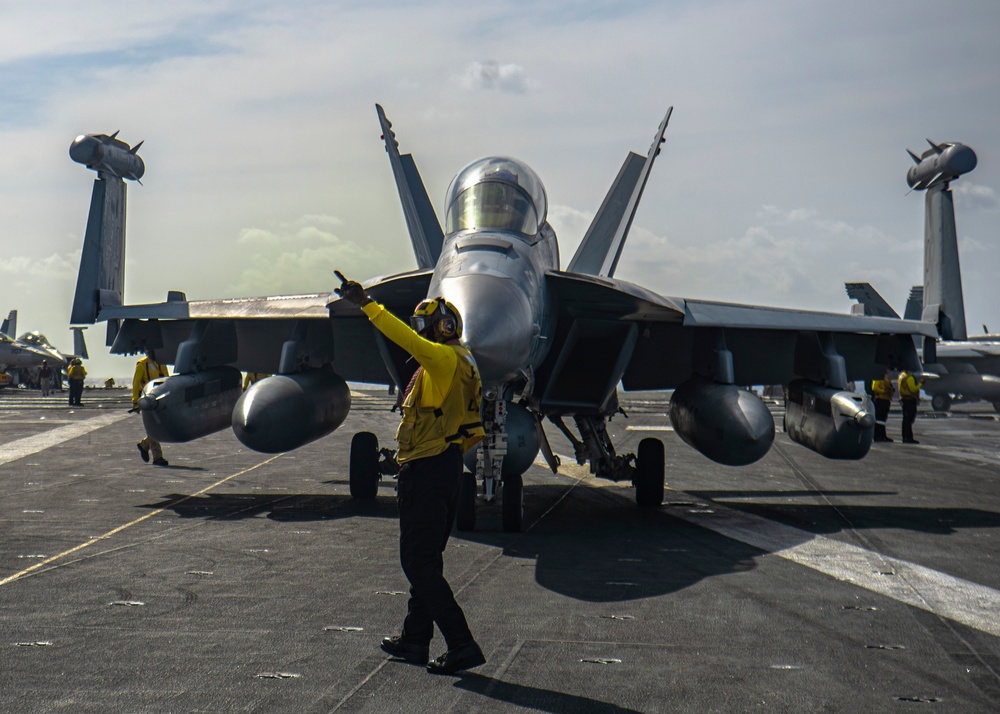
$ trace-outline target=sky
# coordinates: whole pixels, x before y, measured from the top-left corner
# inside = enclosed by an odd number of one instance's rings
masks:
[[[69,160],[68,146],[79,133],[114,133],[139,149],[147,168],[141,184],[128,184],[125,299],[133,303],[163,301],[168,290],[182,290],[192,299],[330,291],[335,268],[359,280],[416,266],[376,118],[376,101],[386,109],[403,153],[412,153],[440,218],[447,184],[464,165],[485,155],[508,155],[524,161],[543,178],[565,268],[629,150],[645,154],[668,107],[674,108],[662,154],[652,172],[616,275],[665,295],[843,312],[851,310],[842,283],[868,280],[901,312],[910,287],[923,279],[923,193],[907,191],[908,148],[921,154],[928,139],[968,143],[978,153],[979,167],[953,183],[968,326],[1000,331],[1000,41],[1000,5],[993,0],[768,1],[460,2],[199,0],[158,3],[53,0],[31,4],[0,0],[0,154],[7,160],[0,184],[0,315],[18,309],[18,331],[42,330],[59,349],[72,349],[68,321],[95,172]],[[134,359],[108,355],[101,323],[87,330],[91,376],[129,376]]]

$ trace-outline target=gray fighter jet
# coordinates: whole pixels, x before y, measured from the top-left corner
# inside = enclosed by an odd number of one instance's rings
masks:
[[[845,390],[848,382],[880,375],[885,367],[920,369],[913,336],[934,337],[936,327],[929,323],[673,298],[613,277],[653,163],[661,150],[670,113],[663,119],[646,154],[629,153],[575,255],[561,271],[557,237],[547,221],[547,196],[540,178],[523,162],[498,155],[472,162],[458,173],[445,194],[443,230],[410,154],[400,154],[391,124],[379,105],[377,113],[416,260],[415,270],[364,282],[367,293],[405,321],[423,298],[441,295],[458,307],[464,320],[463,342],[475,357],[484,381],[483,419],[488,435],[470,455],[458,519],[460,529],[474,528],[477,497],[492,502],[499,494],[505,530],[521,529],[523,473],[542,451],[551,468],[559,466],[541,426],[546,420],[570,438],[577,459],[599,477],[634,483],[639,506],[660,506],[664,487],[664,450],[660,439],[642,439],[636,454],[618,454],[605,426],[619,410],[617,390],[673,390],[669,416],[678,435],[708,458],[730,466],[752,463],[769,451],[775,424],[764,402],[738,384],[787,384],[789,396],[786,427],[792,439],[830,458],[862,458],[870,448],[874,419],[864,411],[864,397]],[[333,432],[348,416],[351,394],[344,380],[405,386],[415,367],[406,354],[381,336],[357,308],[330,293],[190,302],[182,292],[170,292],[165,303],[123,305],[124,173],[98,170],[71,322],[108,321],[111,352],[129,355],[153,347],[159,359],[175,365],[175,376],[149,383],[139,404],[147,432],[160,441],[186,441],[231,426],[243,444],[263,452],[286,452]],[[350,458],[351,494],[373,498],[381,473],[392,473],[393,464],[372,433],[354,436]],[[138,156],[126,145],[109,147],[111,164],[125,166]],[[272,373],[241,393],[238,370]]]
[[[43,353],[51,366],[58,369],[65,369],[69,364],[70,360],[76,357],[83,359],[89,358],[83,333],[84,327],[71,327],[74,343],[74,353],[63,353],[51,344],[47,337],[38,331],[26,332],[19,337],[15,338],[17,327],[17,310],[11,310],[0,326],[0,333],[13,340],[16,345],[39,353]]]
[[[4,372],[9,369],[19,369],[34,368],[40,366],[43,360],[51,360],[52,358],[47,351],[13,338],[8,332],[16,329],[16,311],[11,311],[0,327],[0,372]]]
[[[977,156],[969,146],[955,142],[937,143],[927,139],[930,148],[919,157],[908,150],[915,163],[907,173],[907,183],[913,190],[926,190],[925,209],[924,284],[912,288],[903,316],[904,320],[923,320],[936,323],[941,341],[927,344],[924,353],[924,391],[931,396],[932,408],[946,412],[954,402],[989,401],[1000,413],[1000,335],[982,335],[969,337],[967,333],[954,206],[950,183],[977,166]],[[845,283],[848,295],[857,302],[855,313],[865,315],[900,318],[896,312],[869,283]]]

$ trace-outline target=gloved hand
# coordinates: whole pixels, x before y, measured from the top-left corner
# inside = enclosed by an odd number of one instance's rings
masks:
[[[363,306],[373,301],[367,295],[361,285],[354,281],[349,280],[341,273],[335,270],[336,276],[343,282],[339,288],[335,288],[335,292],[342,298],[358,306]]]

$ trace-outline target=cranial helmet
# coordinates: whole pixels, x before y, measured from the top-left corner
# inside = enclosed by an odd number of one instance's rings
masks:
[[[410,319],[410,325],[416,332],[424,334],[432,327],[436,328],[436,336],[446,340],[460,338],[462,334],[462,320],[457,308],[440,296],[435,298],[428,298],[419,303]]]

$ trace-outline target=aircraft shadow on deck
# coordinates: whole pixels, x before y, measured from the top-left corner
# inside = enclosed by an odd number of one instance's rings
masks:
[[[558,507],[547,513],[555,498],[556,486],[525,486],[525,522],[530,530],[522,533],[503,533],[499,505],[479,506],[476,532],[453,531],[453,539],[491,546],[535,569],[536,582],[551,592],[587,602],[619,602],[659,596],[688,588],[705,578],[752,570],[763,551],[670,515],[669,511],[642,509],[596,494],[584,519],[577,513],[561,514]],[[966,528],[1000,528],[999,514],[971,509],[809,504],[723,503],[724,507],[749,513],[801,530],[803,542],[816,535],[831,534],[850,529],[901,529],[944,536]],[[208,494],[194,498],[178,493],[145,507],[170,509],[183,518],[236,520],[264,515],[273,520],[292,523],[361,517],[395,519],[398,511],[388,483],[383,486],[376,501],[355,501],[345,494]],[[692,496],[703,499],[733,497],[865,497],[893,495],[889,492],[793,491],[692,492]]]

